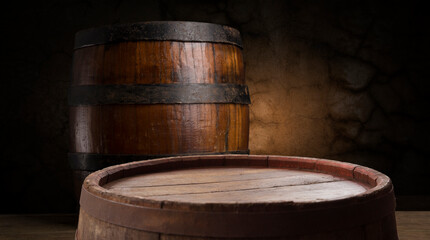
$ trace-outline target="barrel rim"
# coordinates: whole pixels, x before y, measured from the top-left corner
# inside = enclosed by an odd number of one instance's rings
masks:
[[[282,210],[312,209],[323,208],[344,205],[348,205],[352,202],[364,202],[378,197],[382,194],[392,191],[393,187],[389,177],[373,169],[350,163],[318,158],[265,155],[226,154],[224,155],[202,155],[170,157],[132,162],[108,167],[97,171],[89,175],[85,180],[82,189],[97,196],[122,203],[146,207],[158,207],[161,203],[164,209],[172,207],[190,210],[202,211],[202,209],[216,207],[212,205],[223,205],[223,211],[241,211],[245,209],[249,212],[253,208],[257,211],[263,210],[268,211],[266,202],[207,204],[181,202],[155,201],[147,199],[129,196],[125,197],[121,195],[107,190],[102,185],[120,178],[139,174],[189,168],[234,166],[241,167],[260,167],[293,169],[330,174],[352,180],[368,186],[368,190],[360,194],[350,197],[320,202],[270,202],[271,209]]]
[[[80,30],[75,35],[75,41],[74,50],[97,45],[131,41],[169,41],[192,42],[203,42],[222,43],[234,45],[243,48],[240,33],[237,29],[229,26],[212,23],[187,21],[148,21],[144,22],[129,23],[108,25]]]
[[[81,210],[90,216],[109,223],[133,229],[166,234],[181,235],[202,237],[253,238],[258,237],[262,238],[286,236],[297,236],[305,234],[334,231],[361,226],[371,222],[381,221],[394,213],[395,205],[393,187],[389,178],[385,175],[375,170],[354,164],[323,159],[296,157],[261,155],[209,155],[201,156],[174,157],[136,162],[109,167],[89,175],[84,182],[81,197]],[[355,180],[370,187],[369,191],[350,197],[322,202],[291,202],[239,203],[201,204],[148,200],[143,198],[120,195],[104,189],[102,185],[121,178],[138,174],[148,173],[186,168],[209,167],[258,167],[281,168],[308,170],[336,175]]]

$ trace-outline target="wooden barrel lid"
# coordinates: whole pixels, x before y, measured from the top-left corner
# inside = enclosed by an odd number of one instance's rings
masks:
[[[145,231],[179,235],[207,237],[268,237],[291,236],[335,230],[358,226],[374,221],[393,213],[395,207],[392,184],[388,177],[372,169],[348,163],[310,158],[273,156],[233,155],[199,156],[178,157],[128,163],[107,168],[91,174],[84,182],[81,198],[81,208],[90,215],[104,221],[118,225]]]

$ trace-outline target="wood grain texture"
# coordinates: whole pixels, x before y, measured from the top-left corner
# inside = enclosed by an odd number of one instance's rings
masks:
[[[86,213],[85,211],[81,210],[80,213],[79,223],[76,240],[95,239],[125,239],[136,240],[140,239],[157,240],[200,240],[211,239],[215,240],[238,239],[236,238],[215,238],[188,236],[146,232],[146,231],[132,229],[112,224],[97,219]],[[275,240],[342,240],[349,239],[347,240],[380,239],[385,239],[389,240],[391,238],[380,238],[380,236],[366,236],[366,232],[362,229],[372,227],[369,223],[369,225],[357,227],[350,229],[339,230],[334,232],[330,232],[306,235],[301,236],[285,237],[269,238]]]
[[[191,153],[220,152],[244,150],[248,150],[249,120],[249,110],[247,105],[225,103],[227,104],[175,104],[129,105],[75,106],[70,108],[71,152],[77,152],[111,154],[168,154]],[[158,84],[203,83],[210,84],[221,83],[244,84],[244,74],[242,53],[240,48],[234,45],[210,43],[155,41],[142,41],[140,42],[125,42],[108,45],[101,45],[79,49],[74,52],[73,75],[72,86],[87,85],[120,84]]]
[[[77,152],[111,154],[167,154],[217,152],[247,150],[248,146],[249,127],[248,118],[248,106],[232,104],[188,104],[184,105],[176,104],[174,105],[120,105],[98,106],[82,106],[70,108],[71,127],[71,152]]]
[[[214,155],[210,156],[189,156],[168,158],[128,163],[111,167],[90,175],[84,183],[81,201],[81,210],[85,211],[82,221],[89,222],[88,218],[98,219],[101,228],[115,226],[139,231],[159,233],[159,239],[247,239],[251,238],[264,239],[397,239],[396,222],[394,211],[395,206],[393,188],[388,177],[374,170],[353,164],[312,158],[273,156],[239,155]]]
[[[101,45],[79,49],[74,52],[72,85],[125,84],[156,84],[179,83],[222,83],[245,84],[242,50],[234,45],[211,43],[183,42],[159,41],[141,41],[139,42],[125,42],[108,45]]]
[[[419,240],[426,240],[430,239],[430,211],[396,211],[397,228],[399,233],[399,237],[401,240],[405,239],[406,240],[410,239]]]
[[[75,176],[83,176],[81,171],[91,171],[114,164],[117,160],[107,159],[106,155],[132,155],[147,156],[239,152],[248,153],[249,125],[249,107],[242,102],[224,101],[213,103],[200,102],[187,104],[182,103],[152,104],[138,104],[134,103],[124,104],[109,103],[92,105],[85,103],[74,104],[70,103],[70,152],[81,154],[99,154],[105,156],[96,165],[79,160],[83,164],[76,164],[74,158],[70,158],[72,168],[76,171]],[[245,84],[242,50],[236,45],[221,43],[170,41],[126,41],[79,48],[74,51],[73,62],[72,90],[79,86],[125,85],[172,84]],[[75,177],[76,188],[80,189],[82,177]]]
[[[206,103],[202,102],[186,104],[182,103],[152,104],[119,104],[113,103],[96,105],[86,104],[70,104],[70,152],[79,154],[122,155],[156,156],[161,155],[197,154],[239,152],[248,152],[249,133],[249,105],[230,102]],[[72,87],[81,86],[123,85],[174,84],[245,84],[242,50],[238,46],[222,43],[168,41],[126,41],[81,48],[74,50],[73,65]],[[100,159],[97,167],[88,160],[69,158],[75,171],[75,183],[78,194],[84,176],[83,172],[91,171],[114,164],[118,160]],[[79,161],[83,164],[77,164],[72,161]]]
[[[103,239],[124,239],[137,240],[141,239],[150,240],[159,240],[159,234],[143,231],[136,231],[136,230],[119,226],[102,221],[89,215],[83,210],[81,208],[79,215],[79,221],[78,228],[80,230],[76,232],[76,240],[90,240]]]
[[[78,216],[74,214],[64,214],[48,215],[44,214],[42,215],[0,215],[0,239],[8,240],[41,239],[59,239],[70,240],[75,239],[75,231],[77,227],[77,222]],[[399,239],[404,240],[425,240],[430,239],[430,211],[396,211],[396,217]],[[186,240],[190,239],[199,240],[208,238],[204,238],[185,236],[176,236],[161,234],[159,239],[172,240]],[[346,239],[358,239],[364,235],[361,229],[357,228],[353,232],[349,234],[353,238],[343,238]],[[117,230],[123,227],[117,226],[111,224],[109,228],[105,228],[105,231],[124,232],[124,230]],[[284,239],[316,239],[315,235],[313,236],[299,236],[295,238],[281,238]],[[369,231],[373,228],[379,227],[369,225],[365,227]],[[93,218],[85,213],[87,218]],[[96,224],[102,224],[100,220]],[[316,236],[321,237],[321,233]],[[326,239],[330,237],[329,233]],[[335,233],[330,234],[335,236]]]
[[[160,201],[172,201],[198,203],[198,204],[213,203],[276,202],[282,201],[313,202],[332,200],[349,197],[366,192],[367,188],[359,184],[326,174],[291,170],[259,169],[257,174],[253,173],[256,169],[240,168],[201,168],[203,169],[181,170],[123,178],[104,185],[105,188],[119,195],[139,197]]]

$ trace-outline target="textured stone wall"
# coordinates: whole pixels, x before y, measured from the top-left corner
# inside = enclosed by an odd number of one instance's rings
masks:
[[[1,152],[1,181],[7,185],[0,212],[69,212],[75,210],[70,170],[67,163],[68,127],[67,92],[70,74],[74,33],[80,29],[108,24],[155,20],[182,20],[211,22],[229,25],[240,29],[243,39],[247,81],[252,97],[250,135],[250,149],[253,154],[275,154],[323,157],[358,163],[378,169],[392,177],[398,195],[428,195],[430,142],[429,135],[429,108],[426,102],[429,88],[429,30],[425,23],[428,18],[423,6],[416,1],[383,4],[376,1],[116,1],[70,1],[17,2],[5,7],[3,35],[7,42],[3,62],[2,112],[1,119],[4,148]]]

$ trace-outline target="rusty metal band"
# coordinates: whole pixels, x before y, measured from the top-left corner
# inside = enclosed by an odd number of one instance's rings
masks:
[[[144,22],[128,24],[120,24],[88,29],[77,32],[75,36],[75,49],[97,45],[104,44],[131,41],[173,41],[196,42],[209,42],[231,44],[242,48],[242,42],[239,31],[231,27],[210,23],[192,22],[170,21],[163,22]]]
[[[136,161],[167,157],[179,156],[196,155],[212,155],[235,154],[249,154],[250,150],[240,150],[238,151],[216,152],[205,153],[173,154],[147,155],[129,154],[107,154],[85,153],[68,153],[68,157],[71,168],[75,170],[94,171],[98,170],[114,165]]]
[[[225,103],[250,104],[249,91],[247,85],[231,84],[134,84],[130,85],[93,85],[71,86],[69,94],[69,105],[73,106],[86,105],[99,105],[122,104],[197,104],[208,103]]]
[[[117,225],[129,228],[153,232],[169,234],[204,237],[249,238],[259,238],[296,236],[300,235],[327,232],[362,226],[372,222],[376,222],[393,213],[395,208],[394,195],[392,190],[387,194],[375,199],[360,203],[336,206],[332,208],[302,210],[279,212],[196,212],[144,207],[121,203],[101,198],[82,188],[80,203],[83,210],[90,215],[100,220]]]

